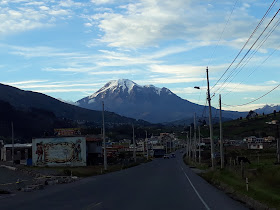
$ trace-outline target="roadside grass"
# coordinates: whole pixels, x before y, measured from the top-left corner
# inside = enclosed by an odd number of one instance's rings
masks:
[[[207,170],[209,168],[207,163],[202,163],[200,164],[191,160],[188,159],[188,157],[184,157],[184,159],[183,159],[186,165],[190,165],[188,166],[193,167],[203,170]]]
[[[100,175],[107,173],[109,173],[122,170],[136,166],[140,165],[142,163],[146,163],[151,161],[151,159],[147,160],[145,160],[141,162],[132,163],[125,165],[120,164],[108,165],[108,169],[105,171],[103,165],[86,166],[82,167],[66,167],[68,166],[62,167],[42,167],[26,166],[27,169],[29,169],[40,172],[41,171],[45,169],[50,170],[48,171],[53,171],[55,174],[63,176],[73,176],[82,177],[86,177]]]
[[[266,160],[263,156],[258,163],[254,158],[251,165],[244,165],[244,178],[242,178],[241,173],[241,166],[228,166],[224,169],[217,169],[214,171],[208,170],[204,173],[199,175],[201,176],[209,182],[217,186],[222,186],[227,189],[233,191],[233,194],[245,195],[265,204],[271,208],[275,208],[280,209],[280,165],[274,165],[275,158],[270,158],[269,156]],[[246,190],[246,176],[249,181],[249,191]]]

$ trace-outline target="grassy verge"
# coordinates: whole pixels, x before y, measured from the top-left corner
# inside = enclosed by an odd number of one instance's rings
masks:
[[[262,157],[261,161],[253,160],[251,165],[244,165],[244,178],[242,178],[241,173],[241,166],[229,166],[224,169],[209,170],[205,170],[205,173],[200,174],[203,178],[212,184],[236,196],[244,198],[243,201],[247,198],[251,198],[254,200],[266,205],[271,208],[280,209],[280,165],[274,165],[275,159],[267,157],[267,158]],[[202,169],[208,169],[207,166],[194,163],[184,159],[185,163],[192,166]],[[249,181],[249,189],[247,192],[246,185],[246,176]]]
[[[127,165],[116,164],[114,165],[108,165],[108,170],[104,171],[104,169],[103,165],[99,165],[80,167],[27,167],[25,168],[30,169],[38,172],[39,173],[41,172],[39,171],[46,169],[50,171],[51,172],[55,172],[54,174],[65,176],[70,176],[72,173],[72,176],[85,177],[94,176],[103,174],[117,171],[129,168],[140,165],[142,163],[150,162],[152,160],[146,160],[142,162],[132,163],[131,163]]]

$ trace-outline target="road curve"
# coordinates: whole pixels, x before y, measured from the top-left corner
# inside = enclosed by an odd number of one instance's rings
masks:
[[[104,175],[87,178],[74,183],[49,187],[44,190],[27,193],[20,192],[16,195],[0,201],[0,209],[26,209],[30,210],[34,209],[38,210],[51,209],[64,209],[121,210],[170,210],[205,209],[238,210],[247,209],[242,204],[229,198],[226,194],[215,188],[193,172],[190,168],[183,163],[181,154],[177,153],[177,157],[170,159],[156,159],[149,163],[128,169]]]

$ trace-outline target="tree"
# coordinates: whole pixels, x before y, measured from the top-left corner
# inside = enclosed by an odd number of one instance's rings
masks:
[[[276,111],[275,109],[273,113],[274,115],[275,117],[276,115]]]

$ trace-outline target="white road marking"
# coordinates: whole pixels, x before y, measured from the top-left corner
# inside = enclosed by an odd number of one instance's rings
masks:
[[[191,181],[185,172],[182,166],[180,164],[181,169],[189,182],[195,192],[203,204],[207,210],[211,210],[210,209],[209,207],[200,195],[198,191],[196,189]]]
[[[86,207],[87,210],[93,209],[94,208],[102,204],[102,202],[98,202],[100,203],[93,203]]]

